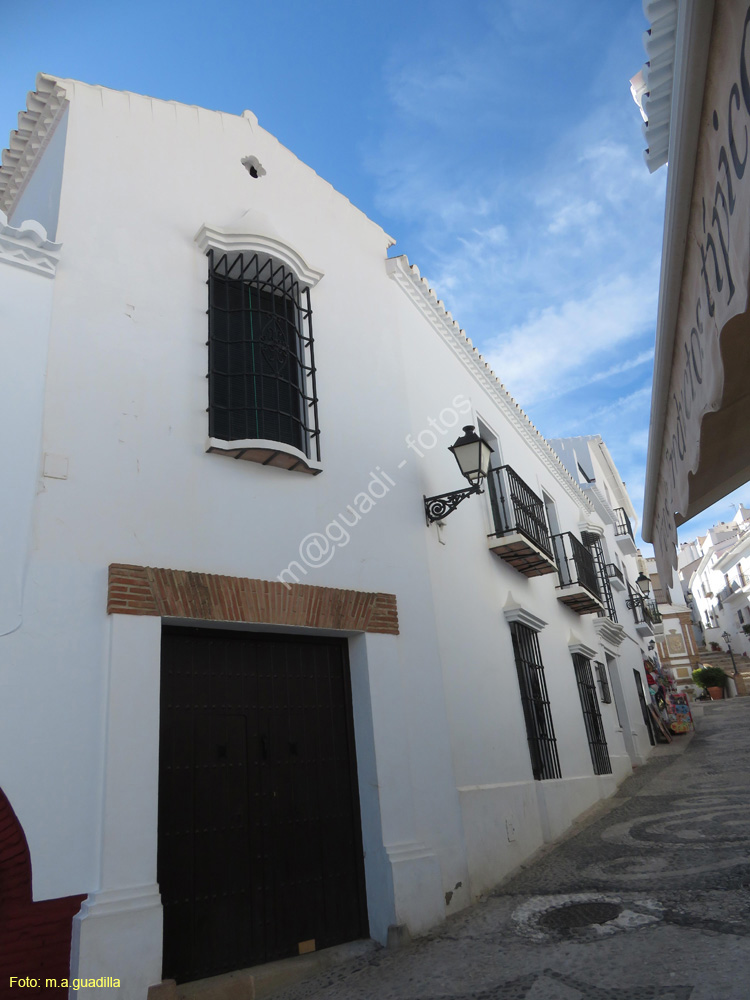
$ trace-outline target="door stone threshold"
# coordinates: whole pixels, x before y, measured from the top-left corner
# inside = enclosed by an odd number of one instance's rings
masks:
[[[148,1000],[261,1000],[291,985],[319,974],[351,960],[368,956],[380,949],[381,945],[370,939],[349,942],[329,948],[213,977],[177,985],[174,980],[166,980],[148,989]]]

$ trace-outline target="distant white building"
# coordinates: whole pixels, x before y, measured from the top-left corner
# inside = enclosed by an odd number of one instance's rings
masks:
[[[681,583],[692,607],[694,621],[700,626],[706,645],[710,647],[712,643],[726,650],[728,645],[723,633],[729,635],[729,642],[734,652],[750,654],[750,544],[750,509],[740,505],[734,518],[728,523],[722,522],[709,529],[706,535],[681,545],[679,561]]]
[[[636,582],[646,566],[635,543],[636,514],[622,479],[601,435],[588,435],[549,441],[591,501],[602,523],[603,530],[592,546],[603,567],[609,586],[604,586],[606,608],[594,624],[600,636],[611,673],[619,678],[623,687],[617,694],[620,699],[630,699],[636,691],[642,708],[651,700],[647,688],[642,686],[642,669],[655,640],[663,636],[663,627],[654,592],[645,597]],[[643,737],[653,740],[649,721],[645,730],[640,727],[630,732],[622,731],[633,757],[644,755]],[[620,714],[632,716],[632,710]]]
[[[613,790],[650,749],[641,705],[643,650],[654,628],[622,605],[634,588],[633,508],[599,438],[580,451],[583,482],[561,445],[564,464],[511,398],[419,273],[404,257],[387,257],[393,240],[257,124],[250,111],[238,117],[40,75],[0,168],[0,291],[11,335],[4,338],[2,561],[0,565],[0,880],[14,880],[25,938],[9,956],[9,975],[108,976],[112,996],[142,1000],[163,977],[189,981],[369,935],[385,944],[394,929],[420,934],[476,899]],[[465,484],[448,449],[467,426],[475,426],[494,450],[485,494],[443,498]]]
[[[677,573],[671,572],[671,578],[665,586],[658,571],[655,558],[647,558],[645,562],[646,572],[650,577],[661,623],[659,634],[655,637],[659,663],[674,683],[678,693],[688,687],[688,694],[693,692],[692,672],[699,663],[699,640],[695,633],[691,609],[681,587]]]

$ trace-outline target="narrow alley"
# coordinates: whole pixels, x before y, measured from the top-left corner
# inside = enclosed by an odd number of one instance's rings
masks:
[[[447,922],[439,931],[398,950],[382,949],[273,995],[278,1000],[555,1000],[748,1000],[750,984],[750,697],[698,706],[697,731],[688,742],[657,748],[649,763],[625,781],[613,798],[599,808],[567,838],[542,854],[490,896]]]

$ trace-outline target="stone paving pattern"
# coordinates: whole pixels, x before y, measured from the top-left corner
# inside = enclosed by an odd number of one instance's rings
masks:
[[[584,826],[536,858],[487,898],[450,919],[435,932],[399,950],[382,949],[276,994],[275,1000],[565,1000],[750,1000],[750,696],[706,705],[693,737],[680,738],[657,751]]]

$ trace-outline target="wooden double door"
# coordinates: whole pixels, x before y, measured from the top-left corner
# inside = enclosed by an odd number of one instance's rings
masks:
[[[368,932],[349,667],[345,640],[166,626],[163,631],[162,662],[158,844],[158,876],[164,909],[164,976],[183,983],[367,936]]]

